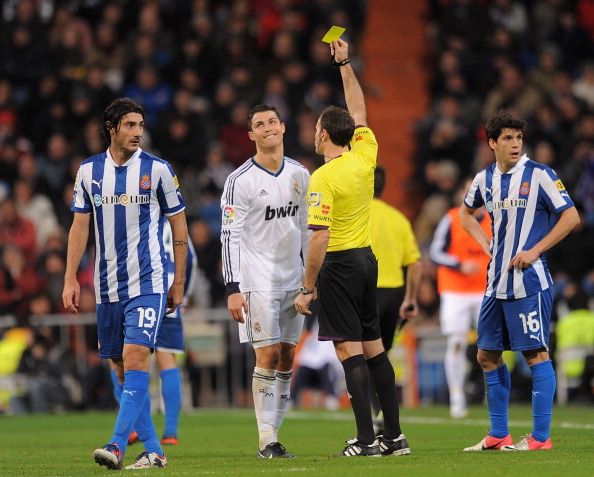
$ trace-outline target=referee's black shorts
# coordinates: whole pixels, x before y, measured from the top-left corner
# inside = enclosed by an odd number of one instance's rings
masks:
[[[320,272],[318,282],[318,288],[320,304],[319,313],[319,340],[346,341],[371,341],[380,338],[380,333],[377,304],[377,260],[370,247],[334,252],[328,252]]]

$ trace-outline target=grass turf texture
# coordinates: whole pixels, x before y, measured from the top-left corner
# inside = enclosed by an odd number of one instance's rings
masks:
[[[298,458],[287,460],[257,460],[257,434],[252,410],[205,410],[182,415],[180,426],[180,445],[166,448],[170,468],[145,471],[154,474],[163,473],[169,476],[242,476],[279,475],[316,477],[347,476],[382,477],[386,476],[443,477],[485,476],[490,477],[517,475],[524,477],[567,476],[577,477],[594,475],[594,407],[558,408],[554,410],[552,437],[555,448],[551,451],[527,452],[489,452],[463,453],[462,448],[476,443],[484,436],[488,427],[486,408],[480,407],[472,408],[468,418],[460,421],[449,419],[447,406],[402,411],[402,424],[413,452],[410,456],[371,458],[342,458],[336,456],[344,445],[344,440],[355,435],[354,420],[350,411],[328,412],[290,412],[279,439]],[[111,433],[116,412],[12,417],[0,417],[0,476],[93,476],[114,473],[92,462],[91,452],[105,443]],[[510,429],[515,440],[532,429],[529,406],[513,406],[510,412]],[[124,464],[129,464],[143,449],[137,444],[128,448]],[[162,416],[155,416],[157,428],[162,430]]]

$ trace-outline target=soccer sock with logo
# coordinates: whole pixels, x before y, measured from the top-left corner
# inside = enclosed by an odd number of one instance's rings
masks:
[[[547,440],[550,434],[550,429],[554,396],[556,387],[556,381],[555,372],[552,365],[552,361],[548,360],[531,366],[530,369],[532,376],[532,399],[533,429],[532,436],[538,441],[543,442]]]
[[[123,389],[123,385],[119,382],[119,379],[115,370],[114,369],[110,369],[110,375],[113,388],[113,394],[115,399],[118,404],[120,403],[121,394]]]
[[[276,404],[275,389],[275,375],[276,371],[273,369],[266,369],[255,367],[252,382],[252,388],[254,405],[259,435],[259,448],[263,449],[269,444],[277,441],[277,433],[275,427]]]
[[[489,435],[499,438],[503,438],[509,434],[508,425],[508,412],[511,383],[511,377],[505,364],[495,370],[484,372],[487,388],[487,399],[490,422],[490,430]]]
[[[369,372],[366,360],[362,354],[358,354],[345,359],[342,364],[345,374],[346,385],[355,417],[357,430],[357,440],[364,444],[371,445],[375,439],[372,422],[372,417],[370,404],[369,387],[370,385]]]
[[[151,415],[151,402],[150,393],[147,393],[147,395],[134,426],[138,434],[138,438],[142,441],[145,449],[149,452],[154,452],[160,455],[164,455],[163,451],[160,445],[158,436]]]
[[[277,433],[282,424],[287,411],[290,400],[290,390],[292,374],[292,371],[280,371],[276,370],[275,393],[276,404],[275,409],[275,418],[274,427]]]
[[[385,351],[367,361],[370,375],[374,385],[383,414],[384,420],[384,437],[387,439],[395,439],[401,434],[401,430],[399,420],[399,406],[396,392],[395,373]]]
[[[124,383],[120,401],[120,406],[114,429],[114,433],[110,441],[112,443],[116,443],[123,452],[126,450],[128,437],[133,428],[147,398],[150,378],[149,372],[137,370],[125,371],[124,378]]]
[[[160,372],[161,382],[161,391],[164,403],[165,411],[165,428],[163,434],[164,437],[177,437],[177,432],[181,407],[181,383],[180,372],[178,368],[171,368]]]

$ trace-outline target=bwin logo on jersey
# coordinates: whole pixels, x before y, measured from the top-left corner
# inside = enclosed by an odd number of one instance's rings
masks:
[[[265,221],[271,220],[275,218],[281,218],[286,217],[295,216],[298,210],[299,206],[292,203],[294,202],[289,202],[288,206],[280,206],[282,207],[273,208],[268,205],[265,212]]]

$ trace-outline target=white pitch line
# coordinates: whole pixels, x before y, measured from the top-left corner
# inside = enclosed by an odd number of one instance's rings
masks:
[[[489,426],[489,419],[455,419],[437,417],[405,416],[400,415],[400,422],[411,424],[419,424],[440,425],[451,424],[471,426]],[[307,420],[347,421],[353,420],[352,415],[341,413],[322,412],[320,413],[311,413],[303,411],[289,411],[289,418]],[[584,423],[560,422],[555,422],[554,416],[552,426],[567,429],[594,430],[594,424]],[[515,427],[528,427],[532,426],[532,421],[522,421],[510,420],[509,425]]]

